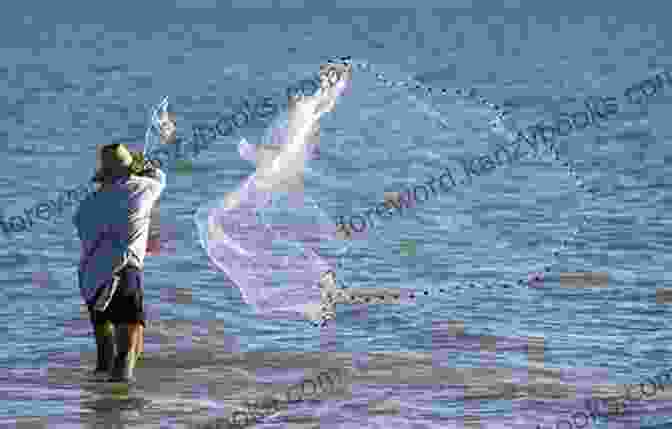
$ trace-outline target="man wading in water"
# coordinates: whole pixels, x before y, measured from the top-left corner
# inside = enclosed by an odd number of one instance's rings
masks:
[[[151,210],[165,188],[166,180],[165,174],[152,163],[144,160],[141,153],[132,153],[122,144],[105,145],[100,152],[99,169],[93,180],[101,185],[99,190],[81,203],[73,219],[82,243],[82,252],[78,271],[80,292],[88,307],[95,334],[97,350],[97,363],[94,374],[98,375],[110,372],[110,381],[133,381],[133,372],[137,355],[142,349],[142,336],[145,323],[143,280],[143,266],[147,248]],[[115,352],[115,331],[116,327],[116,357]]]

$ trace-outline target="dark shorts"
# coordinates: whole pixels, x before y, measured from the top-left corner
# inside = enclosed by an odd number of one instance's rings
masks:
[[[144,287],[143,289],[144,278],[143,271],[132,267],[127,267],[121,271],[121,280],[119,281],[118,288],[108,306],[104,312],[98,312],[93,309],[93,304],[88,305],[91,321],[94,326],[109,321],[114,324],[127,323],[141,323],[145,327],[144,296]],[[102,290],[101,287],[93,301],[95,303],[98,295]]]

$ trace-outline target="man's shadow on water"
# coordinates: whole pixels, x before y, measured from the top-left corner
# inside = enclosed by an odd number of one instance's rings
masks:
[[[150,400],[139,397],[128,396],[123,398],[115,397],[110,397],[100,398],[86,403],[82,403],[82,407],[93,411],[98,414],[121,414],[126,411],[141,411],[148,406],[151,402]]]
[[[137,424],[137,419],[144,420],[142,416],[151,401],[138,396],[128,395],[111,396],[106,396],[90,401],[83,401],[81,405],[83,412],[89,411],[92,413],[82,414],[82,422],[86,428],[114,428],[123,429],[133,427]]]

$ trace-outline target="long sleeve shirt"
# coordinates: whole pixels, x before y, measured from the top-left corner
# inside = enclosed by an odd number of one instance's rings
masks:
[[[149,230],[151,208],[159,198],[166,184],[166,175],[160,170],[156,168],[154,177],[132,175],[118,180],[86,198],[80,205],[73,219],[82,245],[78,274],[80,291],[82,297],[87,304],[92,302],[99,288],[111,281],[115,271],[123,266],[126,262],[139,268],[143,269]]]

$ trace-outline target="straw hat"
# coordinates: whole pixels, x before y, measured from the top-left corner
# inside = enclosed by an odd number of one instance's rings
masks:
[[[100,167],[92,179],[93,182],[102,182],[107,178],[130,174],[138,174],[142,171],[144,163],[144,158],[142,153],[131,153],[125,145],[121,144],[110,144],[102,147],[99,153],[99,157]]]

